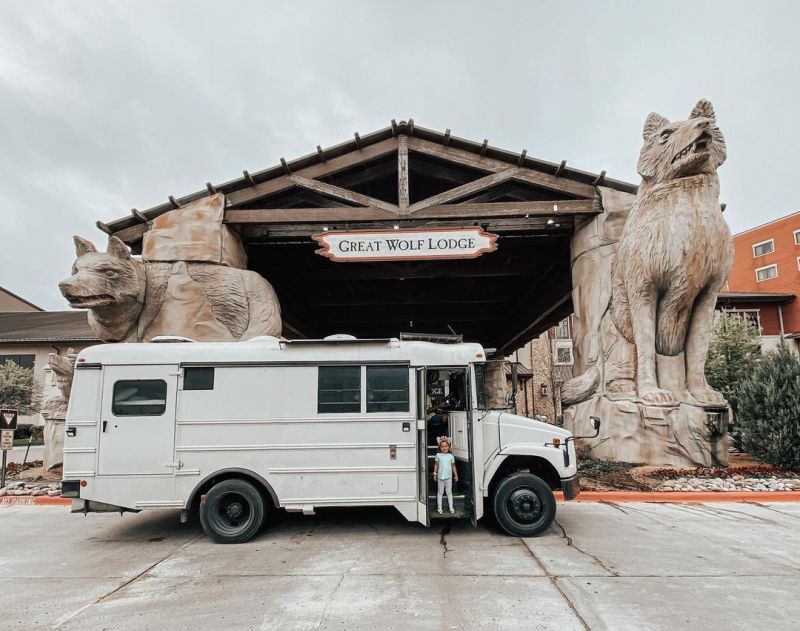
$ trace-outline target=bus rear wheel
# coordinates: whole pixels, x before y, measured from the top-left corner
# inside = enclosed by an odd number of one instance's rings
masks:
[[[537,535],[549,527],[555,517],[556,511],[555,497],[549,486],[540,477],[527,473],[515,473],[503,479],[495,490],[493,502],[494,515],[502,528],[509,534],[519,537],[529,537]]]
[[[264,499],[258,489],[248,482],[236,478],[216,483],[205,495],[199,510],[200,522],[205,533],[218,543],[243,543],[252,538],[263,525],[265,513]]]

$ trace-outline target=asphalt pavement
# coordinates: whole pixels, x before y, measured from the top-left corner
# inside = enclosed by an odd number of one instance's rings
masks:
[[[283,515],[248,544],[223,546],[210,542],[195,524],[180,524],[176,513],[70,515],[66,507],[20,506],[0,508],[0,629],[128,629],[391,630],[438,629],[671,630],[798,629],[800,607],[800,503],[628,504],[602,503],[560,503],[557,523],[541,537],[524,540],[508,537],[489,525],[474,528],[463,522],[439,522],[428,528],[406,522],[390,509],[326,510],[314,516]]]

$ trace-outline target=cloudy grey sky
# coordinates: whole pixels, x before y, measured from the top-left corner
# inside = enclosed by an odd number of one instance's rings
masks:
[[[95,219],[108,221],[202,187],[205,181],[221,182],[299,155],[387,125],[390,119],[414,118],[417,124],[518,151],[552,161],[568,160],[571,166],[635,182],[641,128],[646,114],[653,109],[672,119],[684,119],[700,97],[711,98],[728,144],[728,162],[721,168],[722,196],[731,228],[737,232],[799,209],[791,184],[799,176],[797,113],[800,109],[800,47],[796,33],[800,7],[797,2],[678,2],[608,1],[446,2],[407,0],[403,2],[133,1],[63,1],[3,0],[0,11],[0,284],[48,309],[67,309],[55,284],[68,273],[73,257],[71,234],[106,240],[94,226]]]

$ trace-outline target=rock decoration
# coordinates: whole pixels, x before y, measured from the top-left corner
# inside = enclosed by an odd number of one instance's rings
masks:
[[[575,311],[575,368],[579,375],[562,386],[565,425],[576,433],[586,433],[591,415],[604,420],[600,437],[590,442],[593,457],[652,464],[716,466],[727,464],[726,401],[705,381],[704,368],[717,296],[729,274],[733,255],[731,235],[720,209],[717,169],[725,160],[727,150],[710,101],[700,100],[685,121],[672,122],[653,112],[647,117],[643,132],[644,143],[637,168],[643,180],[635,197],[598,186],[603,213],[577,227],[572,242],[573,303]]]
[[[74,237],[77,259],[73,266],[72,275],[59,283],[59,288],[71,307],[89,310],[89,323],[94,333],[104,342],[144,342],[158,336],[181,336],[200,341],[240,341],[263,335],[280,336],[282,328],[279,302],[272,286],[258,273],[245,269],[246,260],[239,236],[222,223],[224,196],[219,194],[165,214],[154,220],[153,230],[146,232],[142,259],[133,257],[125,244],[115,236],[109,237],[106,252],[99,252],[91,242],[78,236]]]
[[[800,478],[780,478],[774,475],[768,478],[758,477],[746,477],[742,475],[734,475],[726,478],[701,478],[683,477],[672,480],[668,480],[659,485],[655,490],[659,492],[762,492],[800,491]]]

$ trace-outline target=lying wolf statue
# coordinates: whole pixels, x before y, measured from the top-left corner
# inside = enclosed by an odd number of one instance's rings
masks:
[[[109,238],[106,252],[99,252],[90,241],[75,235],[74,240],[77,258],[72,269],[72,275],[59,283],[60,291],[74,309],[89,309],[89,323],[94,333],[104,342],[142,342],[161,335],[183,336],[200,341],[240,341],[263,335],[279,336],[282,329],[279,303],[271,285],[256,272],[209,263],[181,261],[177,262],[147,262],[132,257],[126,245],[114,235]]]
[[[586,371],[562,386],[562,401],[565,406],[578,404],[603,391],[619,399],[628,396],[647,405],[675,406],[681,401],[698,405],[725,406],[724,398],[707,384],[704,369],[717,297],[730,272],[733,259],[732,237],[720,210],[718,168],[726,159],[726,145],[710,101],[700,100],[685,121],[671,121],[653,112],[647,117],[643,132],[643,143],[637,169],[643,179],[617,245],[611,276],[611,292],[602,317],[594,320],[602,338],[603,350],[588,360]],[[675,369],[659,373],[662,362],[665,368],[672,358],[679,361],[668,364]],[[665,386],[667,372],[671,378],[672,386]]]

